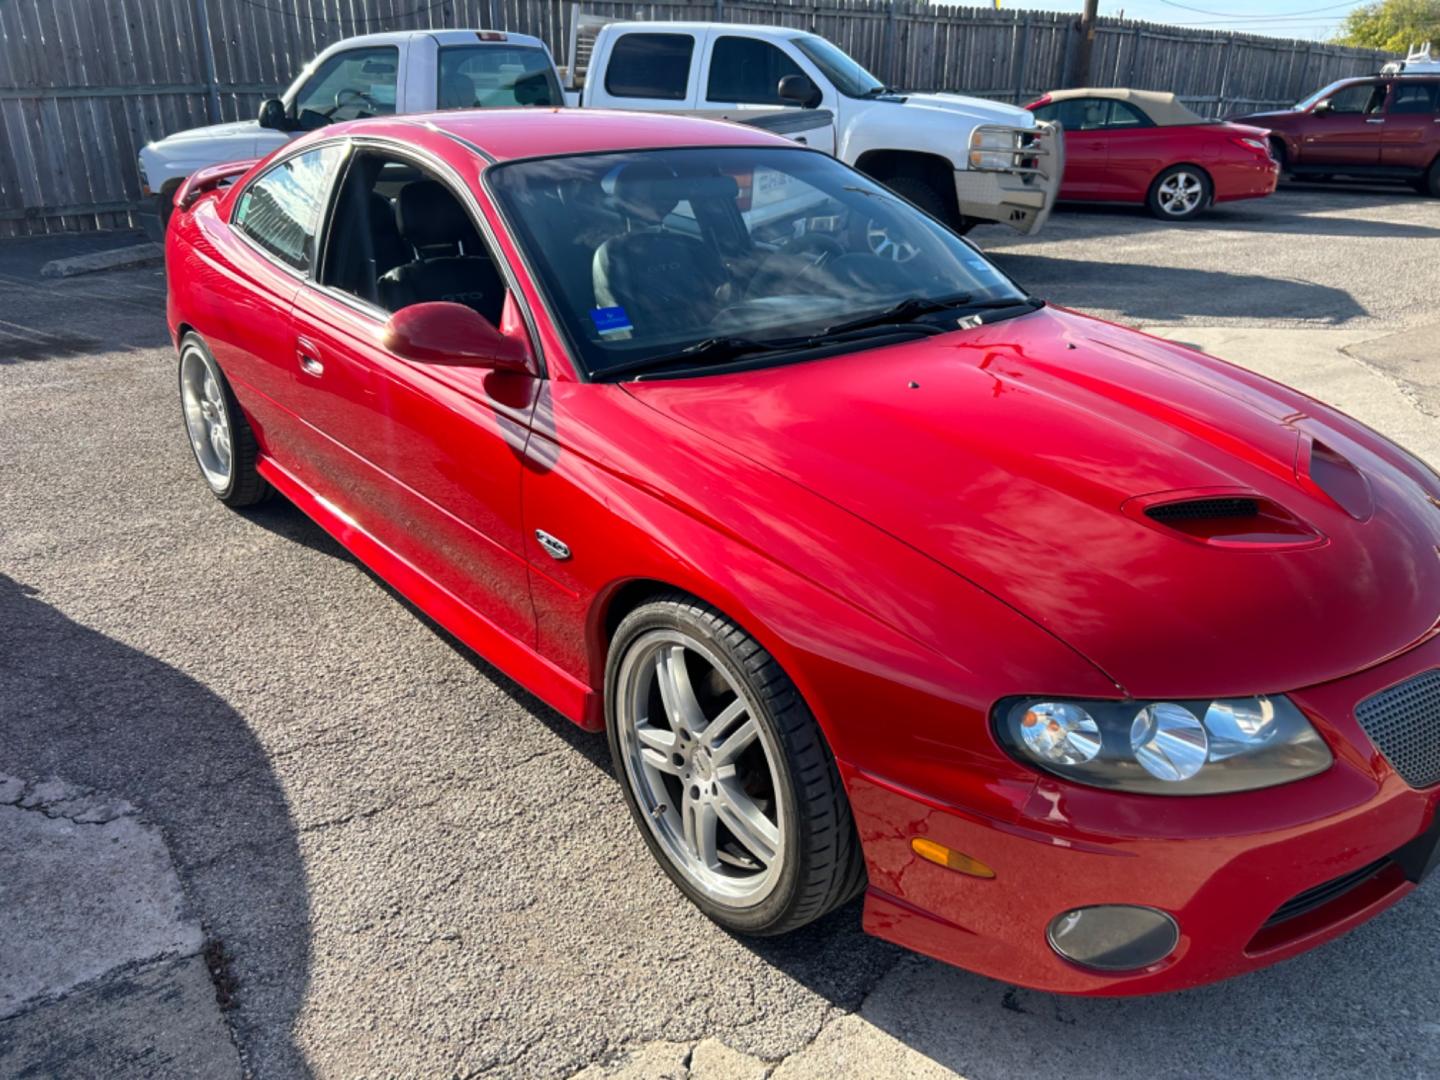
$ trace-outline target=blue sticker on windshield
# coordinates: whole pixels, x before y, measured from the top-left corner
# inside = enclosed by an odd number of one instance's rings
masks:
[[[602,335],[618,333],[633,330],[633,325],[624,308],[620,306],[598,307],[591,310],[590,315],[598,332]]]

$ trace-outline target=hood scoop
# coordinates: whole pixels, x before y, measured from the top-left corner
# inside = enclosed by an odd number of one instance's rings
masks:
[[[1271,550],[1304,548],[1325,542],[1323,534],[1274,501],[1249,491],[1211,489],[1191,492],[1173,491],[1132,498],[1121,509],[1135,520],[1178,536],[1214,547]]]

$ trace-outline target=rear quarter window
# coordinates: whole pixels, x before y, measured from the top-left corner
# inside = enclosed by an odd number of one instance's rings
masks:
[[[692,35],[665,33],[632,33],[620,36],[611,50],[605,77],[605,89],[610,96],[670,100],[683,100],[686,96],[695,41]]]
[[[313,262],[315,235],[336,167],[345,154],[342,146],[333,144],[293,156],[275,165],[249,184],[240,196],[230,224],[246,235],[258,246],[286,265],[301,271],[307,271]]]

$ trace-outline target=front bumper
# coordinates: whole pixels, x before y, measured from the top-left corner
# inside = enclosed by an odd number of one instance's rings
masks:
[[[1009,821],[985,818],[950,802],[907,790],[841,764],[871,875],[863,922],[869,932],[931,956],[1004,981],[1050,992],[1125,995],[1177,990],[1242,974],[1305,951],[1366,921],[1413,890],[1440,838],[1440,784],[1421,791],[1408,787],[1367,739],[1354,716],[1354,705],[1385,688],[1440,665],[1440,637],[1399,657],[1351,677],[1288,695],[1304,710],[1334,751],[1335,764],[1324,774],[1281,787],[1233,795],[1189,798],[1127,795],[1085,788],[1048,777],[1039,778],[1021,812]],[[1046,926],[1061,911],[1101,904],[1145,905],[1171,914],[1181,931],[1173,953],[1146,969],[1118,974],[1085,969],[1062,958],[1047,943]],[[922,835],[979,860],[995,870],[994,879],[970,877],[917,858],[909,843]]]
[[[1059,126],[1041,121],[1034,130],[1033,142],[1026,149],[1021,163],[1013,170],[958,170],[954,173],[959,211],[965,219],[1005,224],[1025,235],[1038,231],[1048,219],[1057,198],[1064,171],[1064,140]]]

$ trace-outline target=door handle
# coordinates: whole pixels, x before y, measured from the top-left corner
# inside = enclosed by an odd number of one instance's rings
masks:
[[[808,139],[804,136],[796,136],[794,140],[797,144],[808,145]]]
[[[1385,123],[1384,118],[1367,118],[1365,122],[1369,124],[1381,124]]]
[[[314,377],[323,376],[324,366],[318,356],[319,351],[310,340],[302,338],[297,341],[297,360],[302,371]]]

